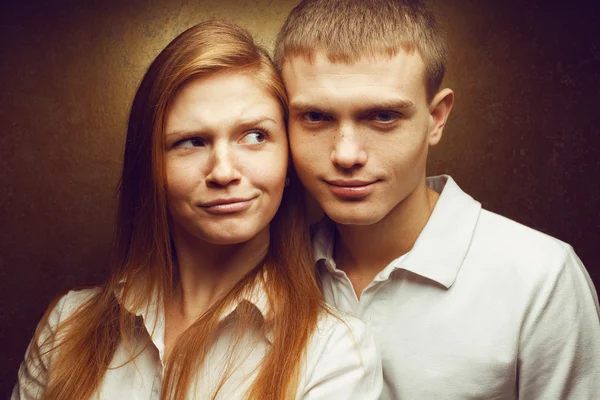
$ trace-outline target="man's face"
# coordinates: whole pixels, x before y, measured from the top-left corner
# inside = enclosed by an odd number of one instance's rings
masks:
[[[333,63],[318,52],[311,62],[300,56],[287,59],[283,67],[283,76],[290,100],[289,135],[294,165],[303,184],[332,220],[344,225],[370,225],[380,222],[410,195],[419,184],[424,185],[426,161],[428,146],[437,143],[440,135],[432,134],[434,119],[430,111],[425,88],[425,67],[419,53],[400,51],[393,57],[364,58],[353,64]]]

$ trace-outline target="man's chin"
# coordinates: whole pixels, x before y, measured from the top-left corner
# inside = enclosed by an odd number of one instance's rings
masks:
[[[337,224],[343,225],[347,225],[366,226],[376,224],[383,218],[378,215],[370,213],[344,212],[338,209],[339,210],[331,210],[331,212],[325,211],[327,215],[331,220]]]

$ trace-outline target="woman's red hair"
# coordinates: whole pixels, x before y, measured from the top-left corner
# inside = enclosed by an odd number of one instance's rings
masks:
[[[48,310],[35,334],[30,356],[39,357],[48,350],[53,354],[44,400],[86,399],[96,392],[118,346],[125,345],[131,351],[131,363],[141,349],[130,346],[141,328],[134,315],[123,308],[138,309],[149,303],[156,292],[163,303],[172,292],[178,278],[176,257],[171,241],[165,184],[164,153],[164,129],[166,116],[171,102],[178,90],[190,80],[218,73],[248,73],[273,96],[279,100],[284,114],[287,108],[287,97],[282,83],[266,51],[255,43],[248,31],[230,23],[214,21],[199,24],[182,33],[161,52],[148,69],[134,98],[129,120],[122,174],[119,188],[120,194],[110,276],[99,292],[87,301],[58,327],[57,333],[41,343],[41,327],[45,326],[52,306]],[[184,399],[191,388],[198,370],[217,333],[218,321],[223,310],[237,300],[241,294],[260,283],[264,286],[270,305],[267,327],[272,333],[272,343],[263,360],[248,394],[248,399],[277,400],[295,397],[304,353],[309,339],[316,326],[318,314],[325,309],[315,276],[305,216],[304,193],[294,171],[289,169],[290,184],[285,190],[280,208],[270,226],[270,247],[264,260],[250,272],[223,298],[215,304],[178,338],[167,360],[161,398]],[[255,315],[238,306],[240,326],[253,323]],[[239,329],[238,336],[243,336],[243,329]]]

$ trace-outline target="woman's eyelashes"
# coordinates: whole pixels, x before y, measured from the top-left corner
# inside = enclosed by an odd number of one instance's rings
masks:
[[[268,131],[261,129],[255,129],[248,132],[243,135],[239,142],[246,145],[254,146],[259,145],[265,142],[269,135]]]
[[[173,148],[186,148],[203,147],[205,144],[203,140],[203,139],[197,137],[193,137],[191,138],[187,138],[181,139],[174,143]]]
[[[267,141],[270,135],[266,129],[263,128],[259,129],[254,129],[244,132],[236,142],[238,144],[255,147],[262,144]],[[187,137],[179,139],[172,144],[171,148],[176,149],[190,149],[198,147],[204,147],[210,144],[212,140],[209,138],[203,138],[194,136],[192,137]]]

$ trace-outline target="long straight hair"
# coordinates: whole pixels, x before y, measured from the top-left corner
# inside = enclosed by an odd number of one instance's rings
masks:
[[[133,349],[129,345],[142,329],[133,314],[123,308],[140,309],[158,293],[158,301],[164,301],[172,292],[178,274],[175,254],[170,234],[164,162],[164,126],[171,102],[179,89],[192,79],[219,73],[245,73],[252,77],[280,102],[283,112],[287,111],[287,97],[281,80],[266,51],[255,43],[247,31],[233,24],[210,20],[185,31],[170,43],[151,64],[138,89],[130,113],[121,181],[119,202],[109,278],[100,290],[59,326],[57,332],[44,343],[42,329],[49,317],[51,306],[36,331],[32,347],[32,355],[41,357],[42,350],[49,347],[53,360],[44,397],[49,400],[86,399],[97,391],[118,346],[125,345],[131,350],[131,363],[142,348]],[[319,313],[325,308],[315,276],[305,215],[304,192],[291,166],[289,171],[290,185],[285,189],[280,207],[270,225],[270,244],[265,258],[226,295],[212,306],[178,338],[167,360],[161,399],[184,399],[193,386],[195,376],[218,332],[219,318],[224,310],[257,284],[263,284],[269,301],[269,313],[265,320],[272,335],[272,344],[267,351],[247,395],[247,399],[274,400],[294,398],[298,388],[300,370],[308,341],[316,326]],[[252,324],[253,314],[238,306],[241,321]],[[223,375],[221,385],[228,377]]]

